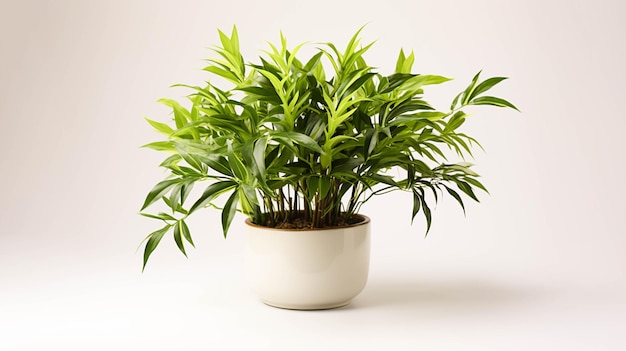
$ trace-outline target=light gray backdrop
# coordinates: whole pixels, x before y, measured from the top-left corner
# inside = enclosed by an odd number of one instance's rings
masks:
[[[211,349],[317,350],[321,349],[428,350],[621,350],[625,348],[626,302],[625,170],[624,94],[626,90],[625,7],[621,1],[308,1],[1,1],[0,10],[0,350]],[[350,307],[336,311],[304,313],[272,309],[257,302],[246,286],[240,221],[234,225],[228,240],[222,239],[218,216],[209,211],[191,224],[197,247],[186,260],[168,237],[153,256],[146,272],[141,274],[141,253],[133,250],[156,223],[136,215],[146,193],[165,174],[156,167],[163,155],[137,147],[160,137],[143,121],[143,116],[165,121],[169,111],[155,102],[160,97],[182,98],[188,91],[167,88],[174,83],[199,84],[208,76],[201,71],[210,45],[218,43],[216,28],[227,30],[237,23],[244,52],[251,59],[283,30],[290,43],[332,41],[341,45],[365,22],[364,41],[378,40],[367,58],[383,72],[392,72],[399,47],[416,51],[416,71],[456,77],[452,83],[426,90],[432,102],[443,108],[480,68],[486,76],[504,75],[512,77],[493,92],[513,101],[523,112],[476,108],[464,128],[487,148],[473,160],[491,192],[479,205],[469,204],[466,219],[450,198],[439,203],[429,238],[423,239],[424,223],[420,218],[410,227],[411,197],[400,193],[370,202],[364,209],[374,220],[371,276],[368,287]]]

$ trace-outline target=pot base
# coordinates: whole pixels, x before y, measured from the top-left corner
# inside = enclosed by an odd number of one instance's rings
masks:
[[[345,301],[340,303],[324,305],[288,305],[273,302],[265,300],[262,300],[263,303],[269,306],[282,309],[293,310],[304,310],[308,311],[317,310],[323,310],[334,309],[344,307],[350,304],[352,300]]]

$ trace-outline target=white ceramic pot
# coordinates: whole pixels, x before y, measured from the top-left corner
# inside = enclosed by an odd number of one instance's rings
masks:
[[[256,225],[247,220],[247,260],[249,280],[252,289],[264,303],[276,307],[303,310],[326,309],[344,306],[348,304],[362,291],[366,284],[369,270],[370,244],[370,219],[363,215],[363,221],[354,225],[340,228],[312,230],[290,230],[269,228]]]

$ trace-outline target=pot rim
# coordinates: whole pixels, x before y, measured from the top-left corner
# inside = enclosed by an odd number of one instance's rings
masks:
[[[300,229],[284,228],[276,228],[259,225],[251,222],[250,218],[245,218],[245,224],[251,227],[263,230],[273,231],[290,232],[304,232],[319,231],[334,230],[350,228],[361,226],[369,224],[371,220],[368,216],[361,214],[356,214],[353,216],[361,218],[361,221],[356,223],[343,226],[330,227],[318,228],[304,228]]]

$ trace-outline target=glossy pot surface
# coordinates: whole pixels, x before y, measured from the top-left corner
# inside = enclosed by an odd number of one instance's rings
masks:
[[[289,230],[269,228],[256,225],[246,220],[247,263],[250,286],[265,304],[281,308],[306,310],[336,308],[349,304],[365,287],[368,278],[370,254],[370,219],[361,215],[363,221],[347,227],[313,230]]]

